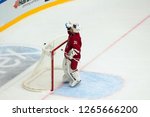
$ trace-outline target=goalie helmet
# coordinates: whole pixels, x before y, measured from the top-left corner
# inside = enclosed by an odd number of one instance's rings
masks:
[[[65,25],[67,29],[72,28],[72,29],[74,33],[78,33],[80,31],[80,27],[78,23],[73,23],[69,22],[65,24]]]
[[[78,33],[80,31],[80,27],[78,23],[74,23],[72,27],[73,31],[73,32]]]

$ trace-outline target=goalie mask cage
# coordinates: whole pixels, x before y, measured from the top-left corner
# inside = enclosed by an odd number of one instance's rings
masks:
[[[42,49],[42,53],[41,56],[34,69],[30,76],[23,82],[23,87],[28,90],[33,91],[38,91],[49,90],[53,91],[55,87],[55,82],[56,84],[57,88],[58,87],[57,85],[61,85],[62,83],[63,72],[62,65],[63,60],[64,56],[64,52],[61,50],[64,50],[66,42],[67,42],[67,38],[66,36],[62,36],[58,38],[57,38],[53,41],[47,44],[46,43]]]

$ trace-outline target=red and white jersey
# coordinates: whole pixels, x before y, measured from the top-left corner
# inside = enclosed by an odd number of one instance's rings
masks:
[[[80,34],[78,33],[73,33],[73,34],[68,31],[69,36],[68,37],[68,41],[65,49],[65,53],[68,54],[71,49],[75,49],[77,52],[77,54],[72,57],[78,60],[81,58],[80,51],[81,53],[81,48],[82,44]]]

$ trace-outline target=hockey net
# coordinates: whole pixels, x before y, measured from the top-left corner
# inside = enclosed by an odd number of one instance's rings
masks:
[[[64,50],[67,40],[66,41],[67,37],[66,36],[62,36],[55,39],[55,40],[49,43],[44,43],[44,47],[42,48],[42,52],[41,56],[34,69],[30,76],[23,82],[23,87],[28,90],[33,91],[38,91],[49,90],[53,91],[55,88],[56,87],[60,87],[58,86],[62,84],[62,80],[63,72],[62,65],[64,54],[63,50]]]

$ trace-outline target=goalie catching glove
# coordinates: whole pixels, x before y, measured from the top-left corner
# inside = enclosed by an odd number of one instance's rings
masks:
[[[68,31],[69,29],[70,31],[71,26],[72,28],[72,23],[70,22],[66,23],[65,25]]]

